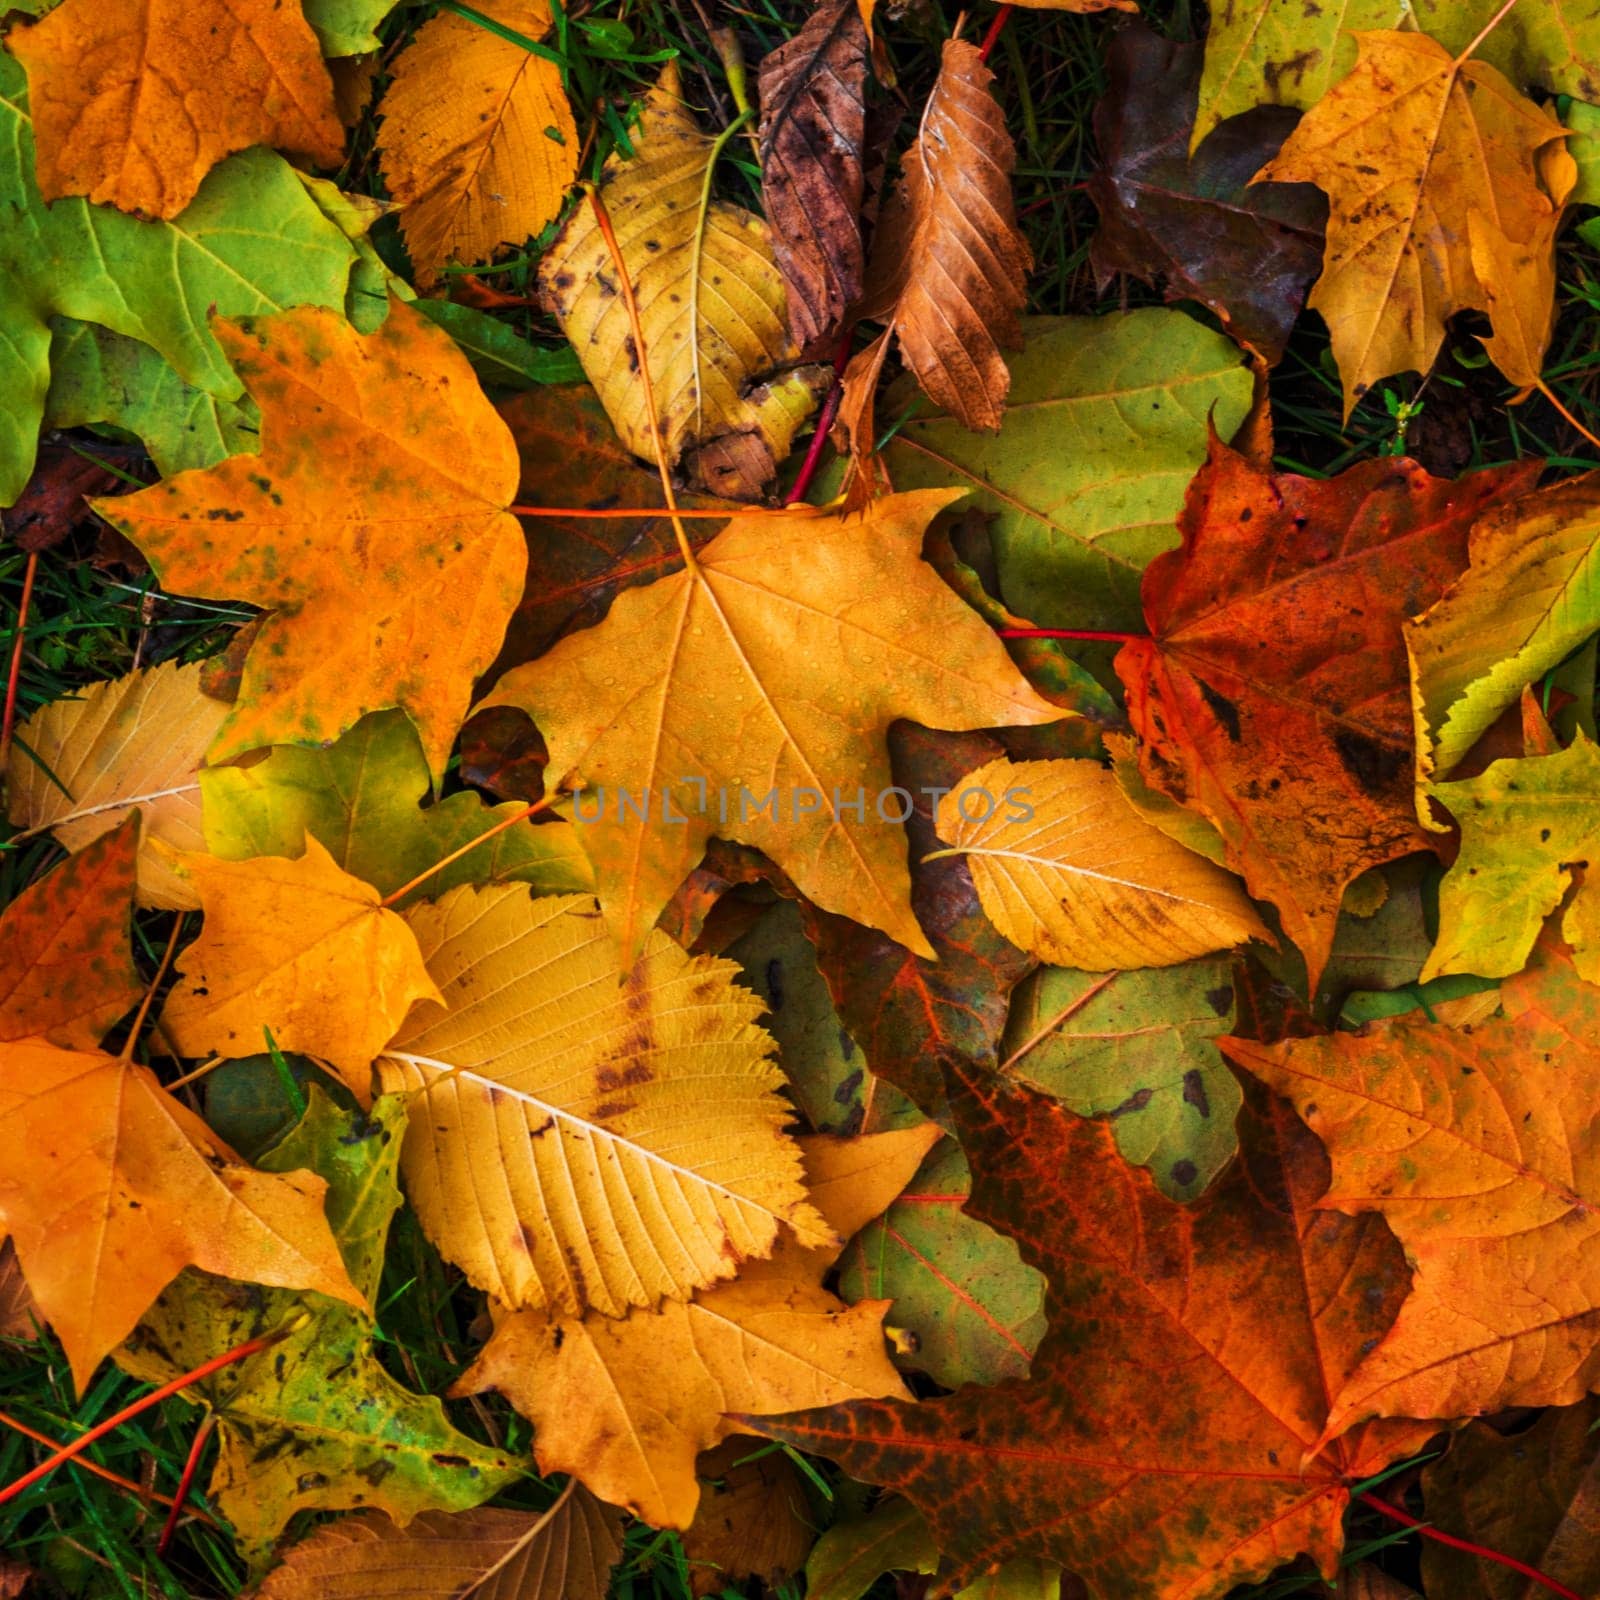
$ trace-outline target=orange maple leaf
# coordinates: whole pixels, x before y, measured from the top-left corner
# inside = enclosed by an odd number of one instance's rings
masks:
[[[455,343],[414,309],[395,302],[381,328],[363,337],[333,312],[311,309],[214,325],[220,343],[263,410],[261,453],[186,472],[133,496],[93,502],[96,510],[144,551],[166,587],[187,595],[246,601],[271,609],[249,651],[237,703],[209,753],[215,763],[270,744],[331,742],[369,711],[399,705],[415,722],[432,772],[440,776],[467,707],[473,680],[492,661],[522,590],[527,551],[517,520],[506,511],[520,474],[515,444]]]
[[[1229,1057],[1297,1104],[1331,1154],[1332,1184],[1321,1205],[1333,1212],[1382,1214],[1399,1237],[1415,1270],[1415,1288],[1386,1336],[1336,1397],[1328,1422],[1331,1433],[1373,1415],[1457,1418],[1511,1407],[1573,1404],[1600,1381],[1600,1160],[1594,1144],[1594,1085],[1600,1072],[1600,992],[1578,978],[1569,950],[1547,937],[1526,971],[1502,983],[1500,1015],[1466,1029],[1410,1018],[1358,1031],[1268,1044],[1219,1040]]]

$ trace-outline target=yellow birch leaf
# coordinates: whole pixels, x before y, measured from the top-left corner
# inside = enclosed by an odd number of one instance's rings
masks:
[[[136,806],[141,813],[141,845],[137,864],[139,904],[161,910],[192,910],[200,905],[192,886],[150,843],[155,839],[178,851],[203,852],[199,768],[230,707],[201,693],[202,667],[168,663],[92,686],[41,708],[18,728],[8,779],[9,821],[29,832],[48,828],[63,847],[74,853],[112,829]]]
[[[827,375],[820,366],[803,367],[790,334],[785,283],[774,262],[767,223],[750,211],[720,200],[705,202],[714,142],[701,131],[684,99],[677,63],[669,63],[644,104],[631,160],[619,150],[607,161],[599,186],[635,295],[668,464],[684,459],[689,477],[713,493],[746,500],[758,494],[790,449],[796,431],[814,409]],[[580,204],[540,263],[539,286],[627,448],[654,464],[655,456],[637,349],[611,254],[590,203]]]
[[[369,1097],[371,1064],[416,1000],[439,998],[411,933],[399,916],[381,907],[377,890],[338,868],[322,843],[309,834],[299,859],[268,856],[233,862],[198,855],[181,858],[206,912],[201,935],[181,956],[182,975],[167,998],[161,1021],[176,1050],[186,1056],[247,1057],[262,1052],[267,1028],[280,1048],[329,1061],[363,1104]]]
[[[925,1126],[850,1140],[814,1137],[802,1141],[814,1197],[842,1243],[812,1250],[786,1238],[770,1260],[746,1264],[735,1282],[700,1291],[687,1304],[672,1301],[616,1319],[593,1312],[580,1318],[494,1306],[495,1333],[453,1393],[502,1392],[535,1426],[534,1447],[541,1472],[569,1471],[602,1498],[623,1505],[657,1527],[687,1528],[700,1502],[695,1456],[740,1429],[728,1413],[762,1414],[906,1392],[888,1356],[881,1325],[890,1301],[862,1301],[849,1308],[821,1285],[845,1238],[887,1205],[912,1176],[939,1129]]]
[[[577,172],[579,139],[558,66],[472,20],[444,11],[426,22],[395,64],[393,79],[381,102],[380,154],[386,183],[401,212],[401,226],[420,288],[431,287],[446,262],[480,263],[538,233],[557,216]],[[486,0],[478,9],[505,28],[538,42],[552,23],[546,0]]]
[[[1549,330],[1553,276],[1546,263],[1556,221],[1577,173],[1573,162],[1546,162],[1542,152],[1567,136],[1562,124],[1483,61],[1457,58],[1423,33],[1376,30],[1357,34],[1357,66],[1310,110],[1256,181],[1312,182],[1328,192],[1330,208],[1324,270],[1308,301],[1327,322],[1344,386],[1346,416],[1373,383],[1393,373],[1430,370],[1450,316],[1469,308],[1490,313],[1495,322],[1491,353],[1519,385],[1533,381]]]
[[[1002,758],[971,773],[938,803],[937,832],[952,848],[934,855],[964,855],[985,913],[1007,940],[1054,965],[1092,971],[1169,966],[1256,938],[1272,941],[1236,877],[1144,821],[1124,797],[1115,776],[1092,761],[1063,760],[1014,763]]]
[[[412,1094],[402,1165],[409,1197],[428,1236],[476,1284],[510,1305],[624,1313],[629,1306],[650,1306],[733,1274],[743,1259],[770,1253],[781,1221],[812,1243],[827,1241],[830,1231],[806,1199],[798,1147],[782,1130],[790,1114],[769,1036],[755,1024],[763,1003],[733,982],[734,963],[687,955],[663,935],[653,933],[638,964],[625,970],[591,898],[582,895],[534,899],[519,885],[477,891],[463,887],[405,913],[447,1013],[425,1006],[409,1019],[378,1064],[384,1090]]]
[[[27,71],[37,147],[38,189],[46,201],[77,194],[152,218],[173,218],[189,204],[209,170],[230,153],[264,144],[333,168],[343,159],[344,140],[320,47],[296,0],[145,0],[136,4],[106,4],[101,0],[65,0],[37,23],[13,29],[5,42]]]
[[[534,718],[550,747],[550,779],[576,795],[574,817],[595,870],[602,907],[624,952],[633,953],[714,835],[765,850],[812,903],[887,933],[924,958],[934,954],[912,911],[904,834],[894,823],[910,813],[910,797],[894,789],[884,738],[897,717],[948,730],[1045,723],[1069,714],[1033,692],[989,627],[919,557],[924,528],[960,491],[932,490],[877,499],[862,515],[734,517],[697,555],[696,567],[619,595],[601,624],[570,634],[538,660],[508,672],[483,705],[516,705]]]

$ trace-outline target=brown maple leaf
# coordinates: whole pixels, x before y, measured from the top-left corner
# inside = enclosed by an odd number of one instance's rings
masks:
[[[1304,953],[1313,990],[1328,957],[1343,890],[1360,872],[1436,842],[1416,821],[1413,793],[1413,726],[1403,622],[1429,606],[1465,566],[1468,532],[1478,514],[1531,488],[1540,464],[1527,462],[1441,481],[1406,459],[1367,462],[1326,481],[1260,471],[1213,437],[1209,458],[1190,486],[1180,524],[1182,548],[1157,557],[1143,574],[1142,602],[1151,637],[1127,643],[1117,658],[1146,783],[1215,823],[1225,844],[1227,863],[1243,875],[1252,895],[1277,905],[1286,931]]]

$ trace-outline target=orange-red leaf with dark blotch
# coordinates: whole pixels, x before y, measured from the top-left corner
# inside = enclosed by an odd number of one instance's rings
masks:
[[[948,1100],[976,1173],[969,1213],[1017,1237],[1024,1258],[1047,1274],[1049,1329],[1029,1377],[916,1404],[872,1401],[748,1422],[752,1428],[837,1460],[850,1475],[900,1491],[924,1513],[945,1556],[940,1594],[1020,1555],[1058,1563],[1082,1577],[1095,1600],[1209,1600],[1305,1551],[1327,1576],[1335,1572],[1349,1485],[1422,1442],[1429,1425],[1378,1423],[1317,1450],[1330,1404],[1367,1345],[1387,1329],[1408,1286],[1404,1259],[1394,1237],[1374,1219],[1338,1217],[1315,1209],[1329,1171],[1321,1148],[1283,1103],[1258,1095],[1240,1118],[1242,1156],[1229,1177],[1197,1204],[1173,1203],[1117,1155],[1110,1125],[1078,1118],[1047,1099],[960,1064],[946,1069]]]
[[[1468,531],[1480,513],[1531,488],[1543,463],[1525,462],[1442,481],[1407,459],[1366,461],[1326,481],[1262,472],[1213,437],[1209,458],[1190,486],[1180,524],[1183,546],[1152,561],[1143,578],[1141,599],[1152,638],[1129,643],[1117,657],[1146,783],[1213,821],[1252,894],[1277,906],[1286,932],[1303,951],[1313,989],[1327,960],[1343,890],[1360,872],[1436,843],[1417,823],[1413,797],[1413,722],[1402,623],[1433,603],[1465,565]]]
[[[138,835],[138,816],[130,815],[122,824],[62,863],[18,897],[0,920],[0,1042],[39,1037],[64,1048],[92,1049],[107,1028],[138,1002],[142,990],[132,964],[130,924]]]

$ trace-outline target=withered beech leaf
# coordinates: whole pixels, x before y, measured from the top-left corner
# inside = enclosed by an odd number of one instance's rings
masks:
[[[929,398],[973,429],[998,430],[1011,378],[1001,349],[1021,347],[1018,315],[1025,301],[1024,278],[1032,264],[1031,252],[1017,227],[1010,181],[1016,155],[1002,112],[991,90],[993,79],[976,46],[958,39],[944,44],[940,74],[926,106],[916,142],[904,157],[902,182],[887,201],[877,234],[867,292],[867,314],[883,321],[898,340],[901,356]],[[850,363],[859,389],[862,373],[882,363],[884,346],[876,342]],[[857,450],[871,445],[857,437]]]
[[[866,123],[867,38],[856,0],[823,0],[796,35],[763,59],[760,76],[762,186],[775,260],[788,285],[790,329],[803,354],[818,354],[861,291],[864,268],[862,225]]]

